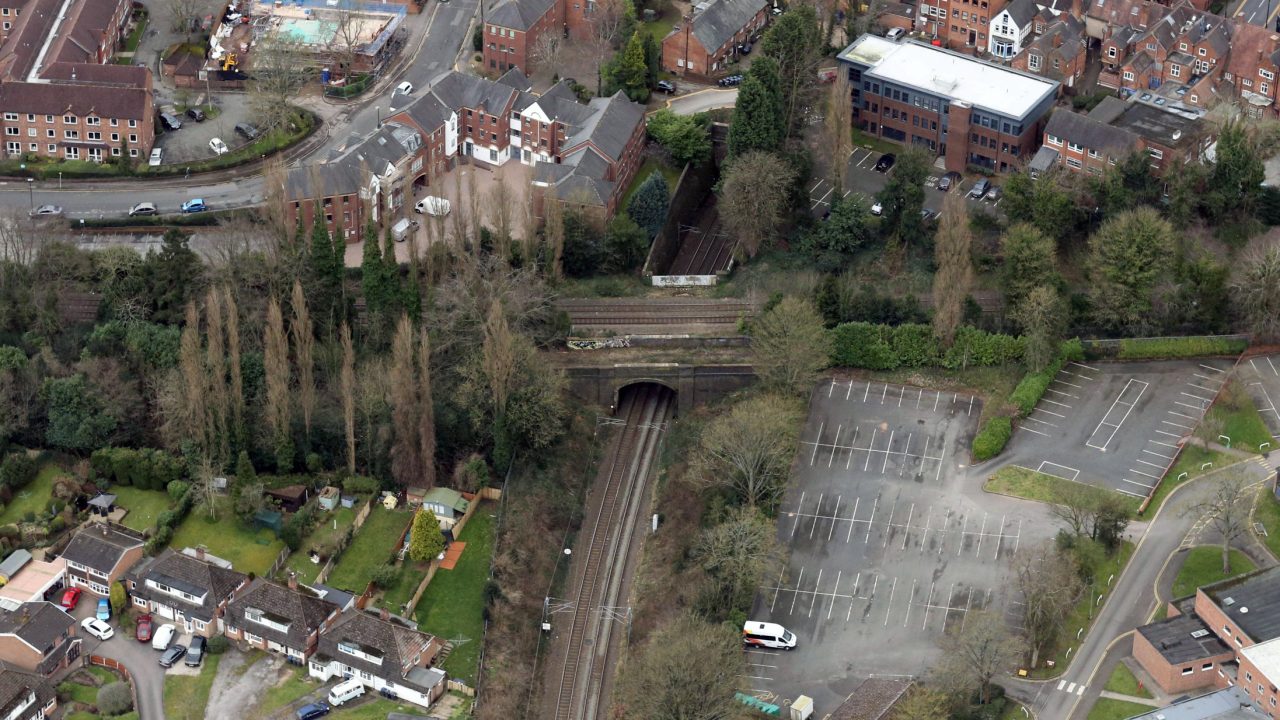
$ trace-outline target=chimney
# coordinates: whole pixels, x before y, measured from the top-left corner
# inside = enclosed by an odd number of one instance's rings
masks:
[[[390,617],[389,611],[385,608],[380,608],[379,615],[380,619],[385,621],[389,620],[389,615]]]
[[[289,589],[293,590],[297,590],[298,587],[297,574],[295,571],[290,571],[288,575],[288,585]]]
[[[206,547],[202,545],[197,545],[195,549],[195,556],[197,560],[204,561],[206,553]]]

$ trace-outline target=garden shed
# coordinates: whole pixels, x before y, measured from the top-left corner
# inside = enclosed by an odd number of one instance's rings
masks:
[[[306,502],[308,498],[308,491],[306,487],[298,484],[267,490],[264,494],[268,497],[274,499],[279,502],[281,509],[286,512],[297,512]]]
[[[109,516],[114,509],[117,496],[113,494],[104,493],[98,495],[90,500],[88,504],[90,512],[104,517]]]

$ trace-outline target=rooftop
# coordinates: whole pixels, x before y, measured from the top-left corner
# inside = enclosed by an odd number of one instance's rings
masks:
[[[1249,698],[1235,686],[1173,704],[1169,706],[1133,717],[1128,720],[1258,720],[1263,716],[1249,708],[1253,707]]]
[[[954,100],[1009,117],[1022,118],[1046,98],[1057,94],[1057,82],[977,60],[971,57],[914,41],[895,43],[876,36],[864,35],[839,54],[839,59],[872,66],[869,73],[874,77]]]
[[[1168,147],[1176,147],[1192,142],[1194,137],[1198,135],[1201,128],[1201,121],[1147,104],[1136,102],[1125,103],[1117,98],[1107,97],[1095,110],[1101,109],[1105,105],[1110,105],[1109,100],[1126,105],[1118,116],[1110,122],[1112,126],[1124,129],[1137,135]]]
[[[1230,652],[1230,648],[1196,616],[1188,614],[1175,617],[1140,627],[1137,630],[1161,655],[1169,664],[1174,665],[1200,660]]]
[[[830,720],[881,720],[887,717],[892,708],[912,685],[911,681],[882,678],[870,678],[863,681],[830,716]]]
[[[1280,637],[1280,566],[1249,575],[1241,579],[1228,580],[1202,589],[1235,624],[1254,642],[1260,643]]]
[[[61,555],[65,560],[106,572],[112,571],[127,551],[143,545],[144,540],[141,534],[118,525],[106,523],[93,523],[88,526],[81,528],[70,541]]]
[[[1239,649],[1239,654],[1250,661],[1259,671],[1263,675],[1274,685],[1280,682],[1280,638]]]

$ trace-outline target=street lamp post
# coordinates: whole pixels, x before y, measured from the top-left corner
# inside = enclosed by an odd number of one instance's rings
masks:
[[[27,184],[29,192],[29,198],[30,210],[34,213],[34,201],[33,190],[34,178],[27,178]]]
[[[377,114],[377,128],[380,129],[382,124],[380,110],[380,106],[375,106],[375,110]]]

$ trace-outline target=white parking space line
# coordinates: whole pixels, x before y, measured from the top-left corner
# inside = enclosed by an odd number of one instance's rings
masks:
[[[1042,461],[1037,471],[1041,473],[1072,481],[1077,480],[1080,470],[1048,461]],[[1070,477],[1046,470],[1046,466],[1050,466],[1054,468],[1059,468],[1067,471],[1071,473]]]
[[[1051,422],[1028,416],[1026,420],[1034,422],[1054,428],[1059,426]]]
[[[1056,395],[1074,399],[1080,399],[1076,395],[1052,389],[1047,387],[1046,392],[1053,393]]]
[[[794,537],[797,528],[801,520],[802,516],[798,513],[794,514],[795,522],[793,525],[791,536]],[[802,494],[799,503],[799,507],[803,509],[804,500],[806,491],[802,491]]]
[[[1172,415],[1173,415],[1194,421],[1198,419],[1194,416],[1189,415],[1171,410],[1167,412]]]
[[[1086,446],[1105,452],[1108,445],[1123,425],[1149,385],[1147,382],[1130,378],[1115,399],[1105,415],[1099,422],[1086,444]],[[1107,421],[1120,404],[1125,406],[1124,414],[1116,421]],[[1093,439],[1105,428],[1111,428],[1105,441],[1100,444],[1096,443]],[[1137,392],[1132,401],[1128,402],[1122,400],[1132,387],[1137,387]]]
[[[1062,419],[1065,419],[1066,416],[1052,411],[1047,410],[1043,408],[1036,408],[1036,411],[1045,413],[1052,416]]]
[[[1192,430],[1194,426],[1179,423],[1167,420],[1161,420],[1160,422],[1171,426],[1181,428],[1187,430]]]
[[[1083,386],[1076,384],[1057,378],[1052,382],[1055,382],[1078,389],[1083,389]]]
[[[1155,440],[1149,440],[1150,443],[1164,447],[1172,448],[1176,450],[1180,446]],[[1167,435],[1170,435],[1170,433],[1166,433],[1162,431],[1156,431],[1156,432]],[[1174,437],[1180,437],[1179,435]]]
[[[1215,373],[1222,374],[1226,371],[1206,365],[1200,364],[1200,367]],[[1280,373],[1276,374],[1280,375]]]
[[[884,624],[887,627],[890,615],[890,611],[892,610],[894,593],[896,592],[896,582],[897,578],[895,577],[891,586],[891,591],[886,609],[886,612]]]
[[[1164,470],[1168,466],[1155,463],[1139,458],[1135,460],[1139,463]]]
[[[1072,361],[1068,363],[1070,365],[1098,372],[1102,371],[1098,368],[1086,365],[1082,363]]]
[[[1280,418],[1280,411],[1279,413],[1265,385],[1261,382],[1255,382],[1250,385],[1255,385],[1261,388],[1263,394],[1268,403],[1268,407],[1262,409],[1262,412],[1270,412]]]
[[[1117,492],[1135,497],[1141,498],[1145,498],[1148,496],[1145,494],[1131,492],[1123,488],[1115,488]]]
[[[1052,437],[1047,433],[1045,433],[1026,426],[1021,426],[1020,428],[1021,430],[1029,432],[1046,437]]]
[[[1139,482],[1125,478],[1121,481],[1128,483],[1139,486],[1145,488],[1149,489],[1154,486],[1149,484]]]
[[[1160,457],[1167,460],[1172,460],[1174,456],[1164,455],[1148,449],[1143,448],[1143,452]],[[1162,444],[1155,441],[1148,441],[1157,444]]]
[[[1148,477],[1158,482],[1162,476],[1152,475],[1144,471],[1133,468],[1130,468],[1129,472],[1132,472],[1143,476]]]
[[[1069,409],[1073,407],[1065,403],[1060,402],[1052,400],[1043,397],[1041,401]]]

